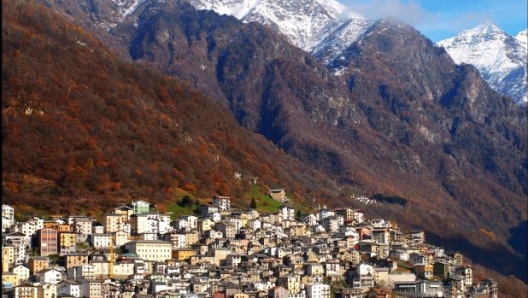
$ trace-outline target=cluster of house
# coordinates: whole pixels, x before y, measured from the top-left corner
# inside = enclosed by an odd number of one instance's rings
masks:
[[[170,215],[151,211],[151,203],[140,200],[110,210],[98,221],[82,215],[72,215],[46,220],[35,217],[23,222],[16,222],[12,206],[2,205],[2,273],[3,297],[12,298],[103,297],[107,298],[174,297],[216,297],[233,298],[265,297],[278,298],[433,297],[498,297],[497,283],[493,279],[474,280],[471,266],[464,264],[462,254],[446,254],[442,248],[426,244],[424,231],[401,232],[396,223],[381,219],[367,219],[361,210],[349,208],[329,209],[324,206],[316,206],[316,213],[297,218],[294,208],[283,206],[275,213],[260,214],[256,209],[232,210],[230,197],[214,196],[212,204],[200,206],[200,216],[186,215],[173,220]]]

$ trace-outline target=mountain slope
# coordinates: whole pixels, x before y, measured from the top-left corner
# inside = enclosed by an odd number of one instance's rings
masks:
[[[204,198],[217,194],[232,195],[239,206],[245,206],[243,194],[256,176],[262,187],[284,187],[298,200],[307,193],[318,194],[315,185],[321,185],[337,194],[337,187],[321,175],[286,155],[267,140],[240,127],[227,110],[180,80],[167,77],[145,65],[123,62],[79,26],[62,21],[58,16],[29,1],[16,5],[3,0],[2,87],[2,202],[15,205],[32,212],[46,210],[51,213],[94,212],[114,207],[126,200],[145,197],[154,202],[175,202],[179,188]]]
[[[150,15],[147,22],[148,7],[139,19],[143,19],[132,40],[142,41],[131,45],[134,52],[143,54],[134,57],[156,64],[170,73],[181,72],[183,68],[178,59],[171,59],[162,48],[173,48],[193,55],[186,60],[201,61],[203,72],[198,81],[212,82],[214,74],[218,85],[199,84],[204,88],[222,90],[228,106],[240,123],[272,140],[288,153],[326,173],[344,185],[365,193],[387,192],[408,198],[410,203],[408,212],[428,214],[426,218],[413,219],[404,213],[392,215],[415,225],[426,225],[428,231],[437,235],[461,232],[472,241],[481,242],[478,231],[483,225],[498,235],[526,217],[525,202],[526,192],[526,115],[509,100],[493,92],[481,78],[475,68],[468,66],[456,66],[447,53],[407,25],[390,21],[375,23],[364,37],[343,52],[344,59],[334,60],[335,66],[345,69],[339,77],[333,76],[325,67],[307,54],[290,45],[280,36],[257,24],[240,25],[234,32],[226,29],[234,24],[232,18],[220,19],[206,11],[193,12],[187,8],[171,7]],[[166,34],[183,38],[165,40]],[[215,17],[214,27],[206,26]],[[170,22],[185,19],[192,22]],[[494,213],[502,209],[500,217]]]
[[[499,28],[492,24],[482,24],[474,28],[462,32],[456,36],[439,42],[438,45],[444,47],[456,63],[465,63],[473,65],[479,70],[485,80],[499,93],[511,96],[518,103],[528,103],[528,70],[527,66],[528,60],[528,50],[526,46],[526,30],[522,32],[516,37],[509,36]]]
[[[198,11],[184,2],[143,3],[110,32],[129,49],[132,58],[152,65],[172,75],[184,78],[226,106],[241,124],[273,141],[289,154],[306,164],[318,169],[339,183],[348,194],[329,201],[329,206],[352,205],[348,195],[383,193],[400,196],[409,200],[406,207],[384,206],[387,215],[409,226],[423,228],[436,239],[467,241],[463,252],[478,261],[496,268],[506,274],[524,272],[519,256],[505,246],[510,229],[526,218],[527,171],[526,154],[526,111],[519,108],[508,98],[499,96],[482,80],[474,67],[467,65],[457,66],[442,48],[437,47],[410,26],[389,20],[374,23],[357,41],[345,47],[338,59],[331,60],[331,68],[341,70],[341,76],[334,76],[327,67],[305,52],[290,44],[284,36],[256,23],[245,24],[232,17],[218,15],[210,11]],[[497,240],[482,238],[482,229],[493,232]],[[494,259],[489,258],[489,251],[496,252]],[[383,210],[368,210],[375,214]]]

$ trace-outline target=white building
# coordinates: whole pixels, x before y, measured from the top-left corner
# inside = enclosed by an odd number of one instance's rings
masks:
[[[340,274],[340,264],[339,259],[331,259],[333,260],[328,260],[324,265],[325,272],[325,276],[330,277],[335,276],[339,276]]]
[[[260,229],[262,227],[261,222],[259,219],[251,219],[253,220],[248,220],[247,224],[247,228],[248,227],[254,230]]]
[[[307,284],[306,287],[306,297],[309,298],[329,298],[331,297],[330,290],[330,285],[326,284],[318,283],[314,284]]]
[[[189,215],[184,215],[179,218],[186,220],[188,224],[188,228],[191,230],[194,230],[198,228],[198,218],[197,216]]]
[[[36,274],[37,278],[37,280],[41,282],[42,283],[57,284],[63,280],[61,272],[55,269],[44,269]]]
[[[27,267],[23,265],[20,264],[13,267],[12,272],[18,276],[19,278],[19,284],[21,284],[29,279],[30,275],[30,269]]]
[[[90,243],[93,247],[100,249],[101,248],[108,248],[110,247],[110,243],[112,240],[112,236],[109,234],[92,234],[90,240],[91,240]]]
[[[307,225],[312,226],[318,225],[317,224],[317,216],[313,214],[309,214],[304,217],[304,221]]]
[[[170,220],[170,216],[165,214],[153,213],[142,213],[131,215],[129,221],[131,228],[131,234],[136,235],[145,233],[164,234],[171,230]]]
[[[129,233],[125,231],[117,231],[116,233],[115,231],[114,238],[115,242],[114,243],[116,247],[123,245],[128,241]]]
[[[178,218],[172,222],[172,227],[176,230],[189,231],[189,224],[187,220],[182,218]]]
[[[210,217],[212,221],[216,223],[221,221],[222,217],[221,219],[221,214],[218,212],[214,212],[212,213],[211,213],[209,217]]]
[[[25,262],[26,256],[26,246],[31,243],[31,238],[26,236],[20,232],[16,232],[5,235],[5,240],[4,244],[8,244],[13,247],[13,255],[14,263],[21,263]]]
[[[79,278],[94,278],[96,274],[96,270],[95,267],[91,264],[84,264],[75,266],[72,267],[67,269],[67,275],[68,279],[72,279],[75,280]]]
[[[282,220],[295,220],[295,212],[294,208],[289,207],[285,206],[283,206],[279,208],[279,212],[282,218]]]
[[[43,228],[43,226],[44,220],[37,217],[34,217],[25,222],[21,222],[16,224],[14,228],[14,232],[19,232],[25,234],[26,237],[30,237],[35,234],[39,230]]]
[[[8,227],[9,228],[15,224],[14,209],[14,208],[8,205],[2,204],[2,233],[5,233]]]
[[[365,216],[363,212],[359,209],[355,209],[357,210],[354,210],[354,216],[353,214],[354,220],[355,222],[359,224],[365,221]]]
[[[353,278],[353,288],[369,288],[374,286],[375,282],[375,272],[372,266],[367,264],[361,264],[356,267],[356,272],[354,277]]]
[[[385,219],[372,219],[371,222],[373,228],[380,229],[388,228],[390,227],[390,223],[389,221],[385,221]]]
[[[59,296],[64,295],[68,296],[79,297],[81,296],[80,285],[78,282],[71,280],[63,280],[57,284],[57,295]]]
[[[187,236],[185,233],[177,232],[172,232],[164,235],[164,240],[169,242],[172,244],[172,248],[183,248],[187,247]]]
[[[213,199],[213,205],[219,209],[219,211],[227,211],[231,209],[231,201],[230,197],[224,196],[214,196]]]
[[[125,248],[131,253],[134,253],[144,260],[149,261],[157,261],[164,262],[167,260],[172,258],[172,244],[168,242],[156,240],[135,240],[137,241],[132,241],[125,244]]]
[[[405,261],[409,261],[409,255],[407,251],[405,250],[401,250],[397,249],[395,250],[391,250],[390,252],[390,256],[391,258],[395,258],[397,260]]]
[[[334,216],[335,216],[335,212],[331,210],[325,209],[320,209],[318,214],[319,220],[322,220],[327,217]]]
[[[228,217],[225,221],[231,224],[235,227],[235,233],[239,233],[241,228],[243,227],[243,222],[241,218],[239,217]]]
[[[79,233],[86,235],[90,235],[93,231],[92,232],[93,228],[92,220],[88,217],[84,215],[68,215],[66,219],[66,223],[72,227],[74,232]]]

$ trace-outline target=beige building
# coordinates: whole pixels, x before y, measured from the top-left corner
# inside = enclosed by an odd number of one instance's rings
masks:
[[[14,293],[13,297],[16,298],[38,298],[38,287],[34,286],[30,284],[23,284],[16,286],[14,289]]]
[[[116,246],[121,246],[125,244],[128,240],[129,235],[126,231],[122,230],[115,232],[114,237]]]
[[[285,188],[278,188],[276,189],[271,189],[269,193],[269,196],[275,200],[283,202],[286,197],[286,193],[284,189]]]
[[[128,220],[130,216],[134,213],[134,209],[128,206],[121,206],[111,210],[111,213],[113,213],[125,216],[123,219],[126,220]]]
[[[85,216],[75,216],[73,219],[73,223],[72,225],[73,231],[84,235],[90,235],[92,232],[92,220],[89,218]]]
[[[102,285],[100,281],[91,279],[81,279],[79,280],[80,286],[80,291],[81,297],[94,298],[100,298],[103,296],[102,293]]]
[[[64,223],[66,224],[58,224],[56,227],[56,229],[60,232],[69,232],[73,231],[72,225]]]
[[[186,234],[185,232],[186,238],[186,245],[189,247],[198,243],[200,239],[200,236],[198,232],[187,232]]]
[[[202,233],[206,231],[210,230],[214,227],[215,223],[214,221],[208,218],[204,218],[206,219],[199,219],[197,223],[198,231]]]
[[[279,278],[279,284],[283,287],[287,289],[290,294],[296,294],[300,292],[301,288],[301,282],[300,275],[294,274],[288,274]]]
[[[65,232],[59,232],[58,236],[59,246],[59,253],[62,254],[75,253],[76,251],[77,237],[77,233],[71,232],[72,231],[69,231]]]
[[[213,256],[215,265],[220,266],[221,262],[222,261],[226,259],[228,255],[233,253],[233,251],[229,249],[225,248],[212,248],[208,253],[209,256]]]
[[[64,256],[65,260],[65,267],[66,269],[74,267],[79,265],[88,264],[88,255],[86,254],[72,254],[70,255],[66,255]]]
[[[38,298],[53,298],[57,297],[57,287],[55,284],[51,284],[47,283],[48,284],[41,284],[38,288]]]
[[[308,275],[321,275],[321,277],[324,273],[324,268],[322,264],[318,263],[306,263],[305,266],[305,274]]]
[[[30,275],[30,269],[27,267],[23,265],[17,265],[13,268],[12,272],[16,274],[18,276],[19,280],[19,284],[21,284],[29,279]]]
[[[339,208],[334,210],[335,214],[338,215],[342,216],[345,222],[352,221],[354,220],[354,210],[350,208]]]
[[[114,278],[123,278],[125,279],[134,274],[135,264],[132,262],[123,262],[118,264],[114,264],[113,269]]]
[[[235,238],[236,233],[236,229],[235,226],[229,223],[226,223],[222,222],[216,225],[216,230],[222,232],[224,238],[226,238],[230,239]]]
[[[2,284],[10,284],[13,286],[18,286],[19,284],[19,279],[18,275],[12,272],[3,272],[2,275]]]
[[[167,260],[172,258],[172,247],[171,243],[163,241],[155,240],[137,240],[126,243],[125,247],[129,253],[134,253],[144,260],[151,261],[156,261],[163,262]]]
[[[15,261],[15,250],[13,246],[9,245],[5,246],[2,246],[2,272],[8,272],[10,267],[10,266],[14,265]]]
[[[172,251],[172,258],[179,261],[186,261],[197,254],[195,249],[189,248],[177,248],[173,250]]]
[[[189,264],[192,265],[196,265],[202,263],[214,264],[215,260],[216,259],[212,256],[198,255],[196,255],[189,258]]]
[[[49,267],[49,259],[46,257],[36,256],[30,258],[28,264],[30,271],[31,274],[35,274]]]
[[[125,213],[126,214],[118,213],[106,213],[105,215],[104,213],[102,220],[102,225],[103,223],[105,229],[105,233],[113,233],[123,229],[123,224],[127,221],[128,217],[129,216]]]

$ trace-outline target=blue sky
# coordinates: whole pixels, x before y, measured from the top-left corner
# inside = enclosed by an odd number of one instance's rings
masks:
[[[473,28],[481,23],[490,22],[494,23],[508,34],[515,35],[528,26],[527,5],[528,1],[524,0],[337,0],[368,19],[377,19],[387,16],[391,16],[409,23],[434,42],[454,36],[461,31]]]

